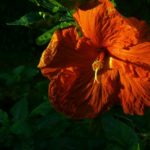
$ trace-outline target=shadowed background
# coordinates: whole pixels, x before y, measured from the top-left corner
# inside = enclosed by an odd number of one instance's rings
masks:
[[[27,28],[19,26],[7,26],[6,23],[11,22],[32,11],[36,11],[40,8],[36,8],[34,4],[26,0],[12,0],[14,1],[6,0],[2,0],[0,3],[0,75],[0,149],[17,150],[64,150],[128,150],[146,150],[150,149],[150,112],[148,109],[144,116],[130,116],[124,115],[120,106],[115,106],[108,112],[98,118],[91,120],[87,119],[83,120],[72,120],[55,111],[48,101],[47,93],[48,81],[42,76],[37,68],[37,66],[41,53],[48,43],[38,46],[35,40],[41,33],[37,28]],[[116,0],[117,9],[126,16],[133,16],[145,20],[150,23],[150,0],[126,0],[118,1]]]

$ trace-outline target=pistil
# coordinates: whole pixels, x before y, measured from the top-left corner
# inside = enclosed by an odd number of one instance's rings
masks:
[[[103,69],[104,65],[104,64],[105,50],[102,50],[99,55],[97,59],[93,62],[92,66],[94,73],[94,82],[100,83],[100,81],[98,79],[98,75],[99,71]]]
[[[103,67],[103,62],[99,60],[95,60],[93,64],[92,65],[93,70],[95,73],[94,78],[94,82],[100,83],[98,79],[98,73]]]

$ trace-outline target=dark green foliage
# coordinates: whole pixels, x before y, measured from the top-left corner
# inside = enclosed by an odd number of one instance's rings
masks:
[[[68,8],[64,7],[64,1],[46,0],[31,0],[33,4],[26,1],[25,0],[21,1],[18,0],[12,1],[5,0],[5,1],[0,2],[1,27],[0,64],[0,142],[0,149],[17,150],[150,150],[150,112],[148,109],[144,116],[130,116],[123,114],[122,110],[120,106],[115,106],[108,112],[95,119],[73,120],[64,116],[60,113],[56,112],[49,102],[47,93],[48,89],[48,82],[41,74],[37,68],[37,65],[41,54],[46,45],[42,47],[36,45],[42,45],[47,43],[55,30],[58,29],[67,27],[71,25],[77,26],[72,19],[71,15],[73,11],[69,9],[77,6],[67,3]],[[150,22],[150,0],[112,0],[119,11],[128,16],[135,16]],[[6,22],[12,22],[11,25],[21,25],[21,27],[17,26],[6,26]],[[14,22],[14,20],[20,18],[20,19]],[[37,7],[34,6],[35,3]]]
[[[143,20],[146,20],[149,24],[150,22],[150,1],[148,0],[121,0],[123,1],[116,0],[112,0],[115,1],[116,5],[116,6],[121,13],[126,16],[133,16]]]

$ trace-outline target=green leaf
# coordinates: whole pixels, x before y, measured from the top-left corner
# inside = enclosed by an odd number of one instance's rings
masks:
[[[116,143],[110,144],[110,143],[106,146],[105,150],[125,150],[123,148],[118,145],[114,144]]]
[[[28,0],[38,6],[40,6],[39,2],[37,1],[39,0]]]
[[[5,125],[7,125],[9,121],[8,114],[4,111],[0,109],[0,124]]]
[[[38,6],[40,6],[44,8],[45,10],[45,8],[50,12],[51,12],[53,13],[51,14],[56,13],[66,12],[68,10],[66,8],[56,1],[54,0],[30,0],[33,2]]]
[[[34,27],[32,26],[36,27],[39,27],[43,25],[44,27],[44,25],[49,26],[51,25],[53,18],[53,16],[46,12],[42,12],[41,11],[37,12],[31,12],[23,16],[19,19],[13,22],[7,23],[7,25],[16,25],[28,27]]]
[[[79,0],[75,0],[67,1],[67,2],[66,4],[66,0],[57,0],[57,2],[66,7],[70,9],[74,8],[78,5],[79,1],[78,3]]]
[[[48,114],[51,110],[51,109],[50,105],[48,101],[44,102],[38,106],[34,109],[33,110],[30,115],[31,116],[39,115],[44,116]]]
[[[36,123],[38,124],[36,126],[38,130],[43,129],[45,130],[46,128],[53,131],[51,131],[51,136],[53,132],[54,135],[57,131],[60,132],[57,130],[61,130],[62,132],[62,128],[68,124],[61,115],[55,112],[50,112],[52,113],[49,113],[43,117],[39,118]],[[56,132],[54,130],[52,127],[52,126],[54,127],[58,126],[58,128],[56,128]],[[62,123],[64,124],[61,124]]]
[[[33,2],[38,6],[42,6],[46,8],[51,9],[52,5],[51,7],[51,4],[58,7],[62,7],[63,9],[63,7],[71,9],[73,9],[80,6],[83,7],[86,5],[91,5],[92,3],[96,3],[96,1],[90,0],[71,0],[66,2],[66,0],[29,0]]]
[[[66,2],[66,0],[55,0],[58,2],[62,5],[70,9],[73,9],[78,7],[85,8],[87,6],[94,6],[98,3],[97,2],[96,0],[71,0]]]
[[[21,120],[22,121],[26,119],[28,114],[28,100],[27,102],[26,98],[24,98],[22,99],[15,104],[12,108],[11,111],[12,116],[13,114],[13,119],[14,121]]]
[[[39,93],[44,96],[45,95],[47,95],[47,90],[49,81],[47,80],[43,81],[41,81],[36,84],[35,87],[38,91],[38,93]]]
[[[0,80],[2,80],[6,82],[6,85],[10,85],[19,81],[20,81],[21,77],[22,76],[20,76],[24,69],[24,66],[20,66],[16,68],[12,71],[7,73],[4,73],[0,74]]]
[[[130,149],[131,150],[140,150],[140,144],[138,143],[137,145],[137,143],[133,145]]]
[[[27,80],[28,82],[30,80],[39,73],[39,71],[36,67],[36,70],[34,67],[24,66],[19,66],[15,68],[12,73],[12,80],[14,80],[9,82],[16,82],[14,81],[18,82]],[[10,79],[11,81],[11,78]]]
[[[129,149],[129,148],[139,144],[139,140],[137,135],[134,130],[122,122],[118,120],[113,118],[113,117],[109,115],[104,115],[106,116],[103,116],[102,120],[102,124],[104,131],[106,137],[109,141],[114,142],[118,145],[124,148]]]
[[[26,136],[30,136],[32,133],[32,131],[28,123],[24,121],[19,121],[21,120],[17,121],[12,125],[10,129],[13,134]]]
[[[62,7],[62,5],[58,2],[55,0],[36,0],[40,3],[38,4],[48,5],[53,4],[55,6]]]
[[[25,66],[20,66],[16,67],[13,71],[8,73],[8,76],[6,82],[7,85],[12,85],[18,83],[16,82],[20,82],[21,78],[21,74],[22,74],[25,68]]]
[[[37,68],[31,67],[26,66],[22,75],[22,78],[24,78],[28,81],[34,78],[39,72],[39,70]]]
[[[24,70],[25,68],[26,67],[22,65],[17,67],[13,70],[13,74],[18,75],[20,75]]]
[[[61,10],[60,7],[56,6],[55,6],[52,8],[52,12],[55,13],[56,13]]]
[[[115,8],[117,6],[116,1],[117,0],[112,0],[110,1],[114,4]]]
[[[36,40],[37,45],[43,45],[47,43],[48,43],[52,36],[55,31],[59,29],[67,28],[67,27],[75,25],[75,22],[62,22],[58,25],[57,25],[48,31],[47,31],[38,37]]]

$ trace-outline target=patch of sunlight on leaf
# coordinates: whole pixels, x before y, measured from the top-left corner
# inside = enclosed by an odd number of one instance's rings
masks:
[[[23,16],[19,19],[13,22],[7,23],[7,25],[15,25],[20,26],[31,27],[32,25],[37,26],[37,24],[42,24],[45,20],[45,22],[51,20],[53,18],[50,14],[46,12],[41,12],[41,11],[39,12],[31,12]]]
[[[53,13],[57,13],[60,9],[60,7],[56,6],[54,6],[52,10]]]

